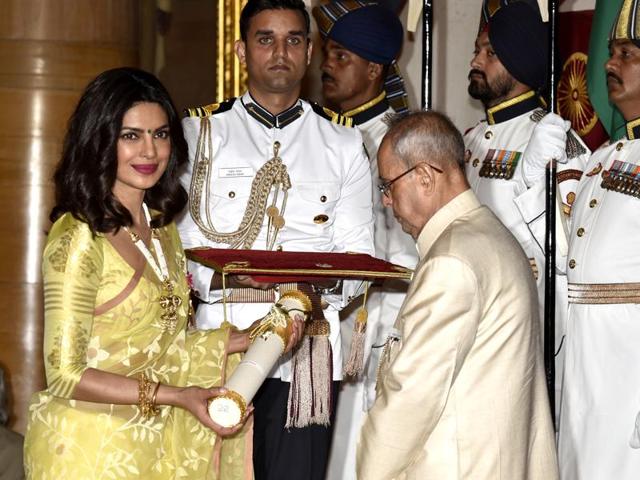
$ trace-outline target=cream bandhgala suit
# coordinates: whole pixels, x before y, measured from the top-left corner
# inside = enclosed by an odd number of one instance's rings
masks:
[[[146,261],[144,268],[136,271],[123,259],[104,235],[93,235],[87,224],[66,213],[52,226],[43,255],[43,270],[45,305],[45,333],[44,356],[48,389],[34,395],[29,408],[29,421],[25,442],[25,468],[28,478],[81,480],[134,478],[155,479],[200,478],[225,480],[252,478],[250,452],[245,456],[245,432],[223,441],[185,410],[168,406],[159,406],[160,413],[146,421],[140,414],[137,405],[111,405],[73,400],[71,396],[84,371],[91,368],[136,378],[143,371],[152,380],[175,386],[196,385],[206,387],[221,385],[225,371],[237,364],[239,355],[226,355],[229,329],[203,331],[187,330],[189,292],[185,275],[185,260],[177,230],[173,224],[157,229],[176,293],[183,300],[177,310],[178,322],[174,327],[160,322],[162,309],[158,301],[163,287]]]
[[[554,438],[544,377],[535,286],[528,261],[517,241],[486,206],[481,206],[470,189],[451,200],[426,223],[417,240],[420,259],[407,295],[381,361],[377,398],[365,421],[358,446],[357,465],[359,479],[472,480],[553,480],[558,478]]]

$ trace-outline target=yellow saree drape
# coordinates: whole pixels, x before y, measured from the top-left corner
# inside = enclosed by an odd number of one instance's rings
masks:
[[[43,270],[45,305],[45,330],[44,357],[48,389],[34,394],[29,409],[29,421],[25,441],[25,470],[29,479],[113,479],[132,478],[159,479],[188,478],[233,480],[252,478],[250,445],[251,431],[247,426],[233,437],[222,440],[185,410],[161,405],[159,415],[144,421],[135,405],[114,405],[77,401],[70,398],[85,369],[94,368],[136,378],[144,371],[152,380],[175,386],[196,385],[206,387],[221,385],[226,371],[231,371],[239,361],[239,355],[226,355],[229,329],[203,331],[187,330],[189,294],[185,276],[185,258],[177,231],[173,224],[158,230],[176,294],[182,298],[176,331],[165,330],[160,321],[162,310],[158,302],[163,287],[150,268],[137,273],[127,264],[104,236],[92,234],[87,225],[66,213],[52,226],[43,255]]]

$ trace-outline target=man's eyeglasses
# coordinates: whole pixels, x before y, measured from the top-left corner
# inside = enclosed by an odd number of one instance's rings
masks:
[[[430,164],[426,162],[420,162],[396,177],[386,182],[379,184],[378,188],[381,193],[387,197],[391,196],[390,195],[390,191],[392,184],[399,180],[403,177],[407,175],[417,168],[420,164],[424,163],[430,166],[434,170],[439,173],[443,173],[443,170]]]

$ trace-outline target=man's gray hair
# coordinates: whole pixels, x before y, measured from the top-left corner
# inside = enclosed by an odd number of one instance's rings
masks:
[[[383,141],[389,142],[394,154],[405,162],[409,168],[421,162],[428,162],[447,170],[452,167],[464,170],[464,142],[461,134],[449,118],[444,114],[434,111],[415,111],[401,117],[396,117],[390,121],[390,128]]]

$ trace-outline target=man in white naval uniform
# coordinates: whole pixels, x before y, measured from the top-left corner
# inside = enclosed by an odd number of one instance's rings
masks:
[[[605,66],[610,101],[619,109],[626,121],[626,137],[602,147],[591,156],[579,184],[570,220],[569,250],[566,268],[569,285],[569,304],[566,340],[566,353],[559,436],[559,457],[561,478],[568,480],[637,480],[640,476],[640,309],[640,256],[638,248],[640,231],[640,3],[626,0],[612,29],[610,41],[610,57]]]
[[[385,81],[388,72],[396,74],[391,65],[402,48],[403,28],[395,13],[381,6],[335,1],[313,9],[313,13],[324,41],[322,71],[323,95],[325,102],[353,120],[354,125],[362,132],[365,146],[370,158],[372,185],[380,183],[376,158],[379,145],[388,129],[388,120],[397,113],[390,104],[385,84],[396,83]],[[394,280],[370,288],[366,305],[368,313],[364,350],[364,372],[344,380],[341,387],[328,470],[327,480],[354,480],[356,475],[355,455],[358,436],[366,412],[375,399],[375,385],[378,362],[382,348],[406,294],[409,282]],[[373,198],[375,251],[376,257],[413,269],[417,262],[417,251],[413,240],[394,219],[391,211],[384,208],[379,190],[374,188]],[[349,348],[357,312],[351,311],[341,323],[344,350]]]
[[[531,230],[531,224],[541,219],[544,225],[544,213],[537,210],[539,195],[544,192],[544,166],[534,172],[523,172],[521,157],[530,140],[534,128],[539,121],[543,130],[555,120],[545,117],[541,99],[536,92],[544,87],[547,79],[547,27],[542,21],[538,11],[520,0],[500,8],[489,19],[477,37],[469,77],[469,94],[474,98],[481,100],[486,110],[486,119],[467,131],[464,137],[466,149],[466,174],[471,187],[481,202],[489,207],[518,240],[530,261],[537,284],[541,320],[544,312],[544,241],[538,243]],[[558,184],[564,212],[568,213],[575,196],[575,190],[590,152],[573,132],[566,137],[566,148],[569,162],[558,166]],[[556,351],[561,348],[566,322],[566,279],[562,276],[556,276]],[[559,403],[561,385],[562,357],[561,353],[556,356],[556,411]]]
[[[295,251],[373,253],[371,187],[369,166],[358,130],[337,124],[347,122],[343,117],[299,99],[300,85],[310,58],[309,17],[302,0],[250,0],[244,8],[240,19],[242,40],[236,43],[236,53],[248,72],[248,92],[236,99],[192,110],[183,124],[190,151],[190,169],[183,178],[190,191],[190,211],[180,220],[179,227],[185,248],[203,246]],[[254,466],[256,479],[323,479],[332,432],[325,408],[323,417],[302,428],[285,428],[289,390],[292,374],[290,356],[285,356],[274,368],[254,400]],[[257,287],[236,290],[246,303],[228,303],[225,314],[221,303],[220,278],[210,269],[190,262],[195,288],[201,301],[195,320],[199,328],[215,328],[225,319],[242,330],[268,312],[272,298],[255,301],[273,291],[249,278],[237,277],[230,280],[231,286]],[[355,293],[355,287],[361,282],[344,282],[342,291],[330,285],[321,299],[329,305],[323,311],[330,328],[329,339],[333,355],[333,381],[342,379],[342,360],[338,312]],[[259,206],[260,196],[267,201]],[[321,406],[315,404],[310,407],[319,410]],[[335,402],[335,395],[327,401]]]

